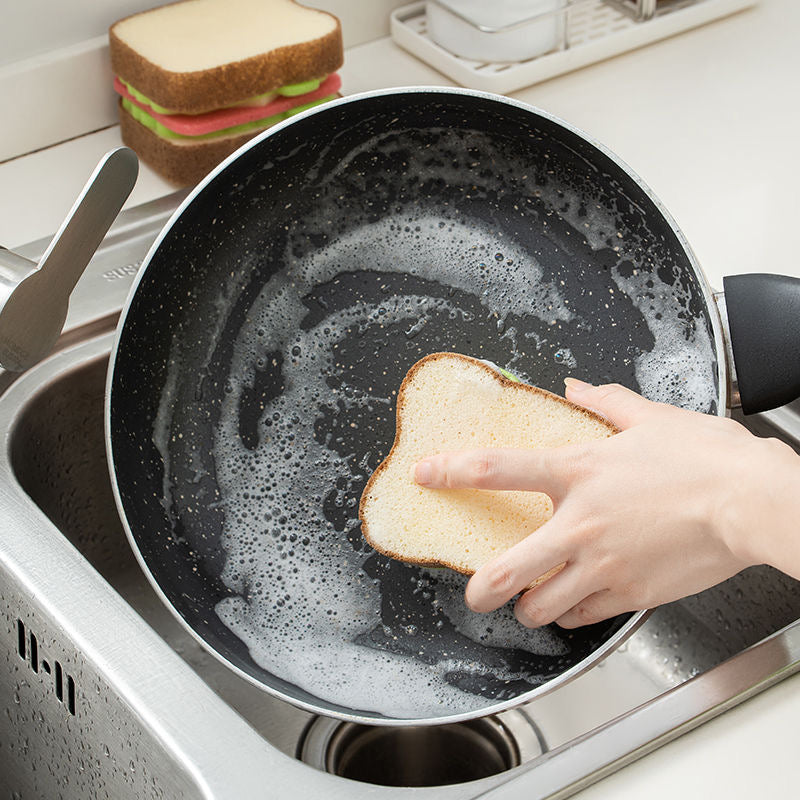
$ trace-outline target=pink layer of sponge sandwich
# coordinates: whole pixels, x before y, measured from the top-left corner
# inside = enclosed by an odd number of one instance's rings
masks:
[[[262,120],[282,114],[294,108],[312,103],[336,95],[341,87],[341,78],[334,73],[323,80],[317,89],[300,95],[292,96],[281,96],[267,104],[250,106],[240,105],[194,115],[186,114],[167,114],[158,112],[151,106],[134,96],[118,78],[114,78],[114,88],[116,92],[173,134],[180,136],[204,136]]]

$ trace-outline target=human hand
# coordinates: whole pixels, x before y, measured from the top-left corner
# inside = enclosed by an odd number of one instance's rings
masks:
[[[755,563],[768,563],[800,578],[800,532],[795,521],[800,519],[800,459],[789,447],[773,439],[758,439],[736,422],[652,402],[618,385],[593,386],[568,378],[567,399],[602,414],[622,431],[608,439],[547,450],[495,449],[444,453],[419,461],[413,474],[418,484],[431,488],[461,488],[544,491],[555,506],[552,519],[512,548],[479,569],[467,584],[466,603],[476,612],[495,610],[522,591],[514,612],[521,623],[532,628],[554,622],[569,628],[596,622],[620,613],[656,606],[708,588]],[[563,563],[564,568],[536,587],[528,588],[539,577]]]

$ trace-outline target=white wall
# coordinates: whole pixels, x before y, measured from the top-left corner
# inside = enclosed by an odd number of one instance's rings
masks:
[[[112,23],[125,16],[161,4],[152,0],[2,0],[0,14],[0,67],[15,62],[71,45],[105,34]],[[305,4],[329,11],[342,19],[345,48],[389,34],[388,16],[391,10],[411,0],[305,0]]]
[[[141,0],[2,0],[2,23],[0,27],[0,66],[23,60],[93,38],[105,33],[112,22],[125,16],[156,4]]]

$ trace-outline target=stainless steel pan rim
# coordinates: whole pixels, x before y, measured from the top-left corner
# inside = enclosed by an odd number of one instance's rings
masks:
[[[329,112],[331,108],[365,101],[377,97],[420,93],[464,96],[508,105],[527,111],[567,130],[587,142],[615,164],[633,180],[654,205],[672,230],[684,251],[698,280],[710,316],[717,355],[718,414],[724,417],[727,407],[727,368],[722,327],[713,292],[684,234],[662,204],[640,177],[610,150],[576,127],[551,114],[519,101],[485,92],[456,88],[416,86],[368,92],[339,99],[306,111],[269,129],[249,142],[218,166],[187,196],[164,227],[149,250],[133,283],[122,311],[110,355],[105,397],[105,436],[112,490],[124,529],[138,562],[157,594],[184,627],[200,645],[246,681],[271,694],[308,711],[368,725],[418,726],[454,723],[489,715],[518,706],[549,693],[585,672],[608,656],[644,623],[651,611],[641,610],[634,613],[627,622],[588,658],[536,688],[517,697],[472,711],[440,717],[414,718],[391,718],[359,711],[340,710],[328,707],[321,711],[319,706],[289,695],[259,680],[232,664],[189,625],[172,605],[142,556],[126,516],[118,483],[111,440],[111,392],[120,339],[133,299],[154,255],[175,223],[201,192],[236,159],[263,140],[276,134],[298,120]]]

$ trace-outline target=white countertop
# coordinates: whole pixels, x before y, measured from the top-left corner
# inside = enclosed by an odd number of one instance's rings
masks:
[[[722,275],[756,271],[773,271],[800,276],[800,261],[795,252],[800,176],[800,4],[794,0],[762,0],[755,8],[516,93],[515,97],[545,109],[579,127],[617,153],[649,184],[683,229],[713,285],[720,287]],[[786,681],[578,794],[580,798],[692,799],[796,796],[800,775],[795,732],[800,721],[800,675]],[[11,248],[53,233],[101,155],[121,142],[115,126],[0,165],[0,243]],[[342,74],[346,94],[386,86],[451,83],[446,78],[384,39],[348,50]],[[173,189],[144,166],[128,207],[165,194]]]

